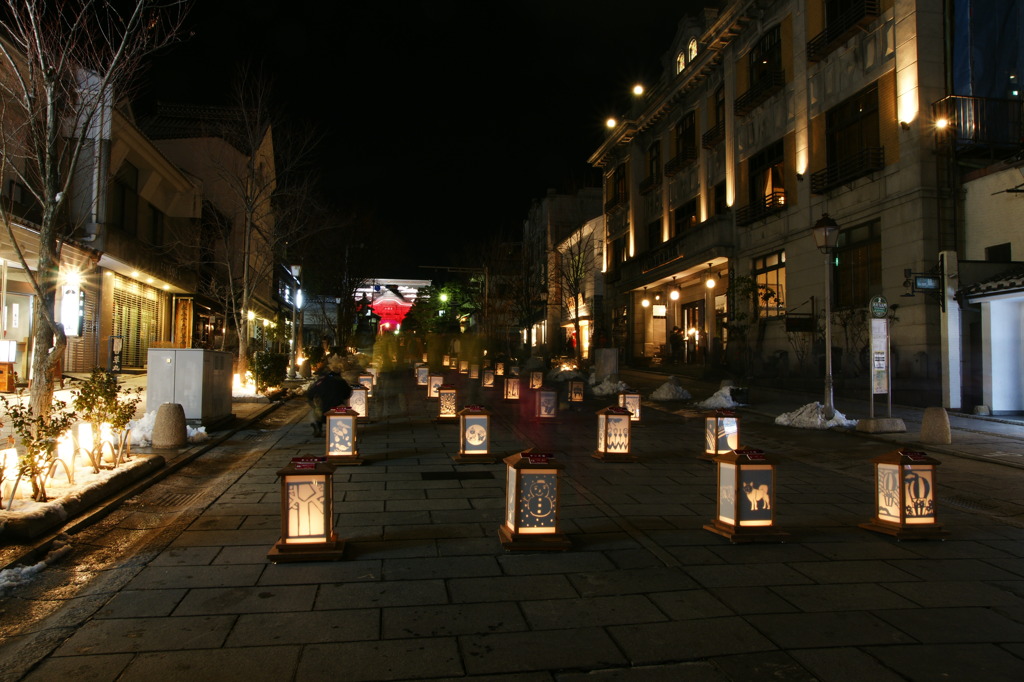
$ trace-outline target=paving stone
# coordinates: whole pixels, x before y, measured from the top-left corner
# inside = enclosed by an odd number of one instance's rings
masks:
[[[414,639],[342,643],[314,644],[304,647],[293,679],[297,682],[320,680],[336,675],[348,682],[378,682],[450,676],[462,678],[463,669],[457,644],[455,638],[418,638]]]
[[[232,546],[221,548],[213,561],[213,565],[248,564],[252,564],[267,565],[267,554],[272,546],[256,545],[246,545],[244,546]]]
[[[55,680],[72,680],[76,682],[105,682],[116,679],[124,679],[119,676],[133,659],[133,654],[110,654],[102,655],[63,657],[53,657],[45,660],[22,679],[26,682],[51,682]]]
[[[642,665],[678,661],[700,660],[728,654],[774,651],[777,647],[740,618],[728,617],[676,622],[609,627],[609,631],[632,663]]]
[[[861,682],[868,680],[875,682],[903,682],[905,678],[895,673],[873,657],[856,648],[799,649],[790,651],[789,654],[822,682]]]
[[[922,644],[911,646],[886,646],[869,647],[864,650],[907,679],[920,680],[983,680],[1018,681],[1024,678],[1024,660],[1015,656],[992,644],[980,643],[976,644],[944,644],[940,645]]]
[[[228,636],[225,647],[255,647],[294,644],[367,640],[380,638],[381,632],[381,615],[379,609],[346,609],[340,610],[251,614],[241,615]]]
[[[345,560],[325,562],[304,562],[273,564],[267,564],[259,580],[258,585],[292,585],[307,584],[314,585],[324,583],[377,581],[382,579],[382,568],[380,560]]]
[[[453,603],[462,603],[550,599],[574,598],[579,596],[565,576],[554,574],[539,580],[533,577],[511,576],[476,578],[458,578],[449,580],[447,586]]]
[[[538,671],[581,668],[586,669],[626,664],[626,660],[604,630],[593,628],[567,630],[548,630],[532,632],[467,635],[459,638],[467,673],[478,675],[522,671]]]
[[[150,653],[137,655],[119,680],[126,682],[151,682],[155,680],[216,680],[220,682],[250,682],[254,680],[291,679],[299,657],[300,647],[269,647]]]
[[[940,608],[884,610],[876,611],[875,615],[924,643],[1024,642],[1024,624],[1012,621],[990,608],[965,607],[961,608]]]
[[[787,652],[776,651],[726,656],[717,656],[712,659],[713,664],[733,680],[784,680],[788,682],[821,682],[798,661]]]
[[[122,590],[117,593],[95,614],[95,618],[123,618],[160,617],[170,615],[188,591],[184,589],[172,589],[150,590]]]
[[[610,595],[644,593],[671,591],[696,587],[696,583],[683,571],[671,568],[652,568],[648,569],[614,570],[573,574],[569,576],[573,584],[583,597]]]
[[[584,628],[589,627],[666,621],[665,614],[653,605],[652,601],[641,595],[587,598],[525,601],[520,601],[519,605],[533,630],[543,630],[567,628]]]
[[[98,619],[86,622],[63,644],[54,652],[54,656],[79,656],[85,654],[94,654],[215,648],[222,646],[235,619],[233,615],[211,616],[110,619]]]
[[[812,581],[805,575],[792,569],[787,564],[777,564],[757,565],[750,564],[736,565],[686,566],[683,568],[692,578],[705,587],[737,587],[757,585],[807,584]]]
[[[218,514],[216,515],[204,515],[195,520],[189,527],[190,530],[232,530],[238,528],[244,518],[233,515],[228,515]]]
[[[959,581],[964,580],[977,581],[1018,580],[1020,576],[1000,569],[987,562],[971,559],[931,559],[927,560],[904,561],[900,560],[887,562],[895,567],[915,576],[916,579],[924,581]]]
[[[172,542],[172,547],[222,546],[261,545],[268,549],[277,542],[280,536],[280,526],[275,530],[242,530],[192,531],[185,531]]]
[[[128,588],[136,590],[151,589],[218,587],[255,585],[264,570],[264,566],[248,565],[218,565],[216,566],[157,566],[144,569],[136,578],[129,583]]]
[[[220,551],[220,547],[173,547],[162,552],[150,562],[150,567],[163,566],[197,566],[210,564]]]
[[[390,559],[383,560],[383,568],[385,580],[414,580],[430,578],[444,578],[501,575],[501,570],[493,557],[481,556],[463,557]]]
[[[188,593],[174,612],[173,616],[185,616],[224,613],[238,614],[308,610],[312,608],[317,586],[269,586],[195,589]]]
[[[594,571],[615,570],[614,566],[602,552],[575,551],[571,552],[508,554],[498,557],[498,562],[506,575],[533,575],[550,573],[589,572]]]
[[[381,614],[381,636],[386,639],[399,639],[413,637],[436,637],[491,632],[508,632],[528,630],[527,625],[518,606],[512,602],[492,602],[484,603],[384,608]]]
[[[727,606],[710,593],[700,589],[694,589],[675,592],[662,592],[649,594],[648,598],[673,620],[686,620],[721,617],[735,615],[734,611]]]
[[[689,662],[661,665],[639,666],[582,672],[559,673],[557,677],[558,682],[678,682],[682,680],[689,682],[731,682],[732,678],[728,677],[711,662]]]
[[[835,610],[844,611],[913,608],[914,603],[898,595],[897,590],[889,590],[871,583],[858,584],[794,585],[775,586],[772,589],[788,602],[805,612],[830,611]]]
[[[910,636],[870,613],[860,611],[842,612],[746,615],[745,619],[779,647],[786,650],[801,648],[863,646],[908,643],[914,641]]]
[[[910,600],[923,607],[1006,606],[1024,607],[1023,597],[994,584],[970,581],[936,581],[932,582],[898,583],[884,585],[890,590]],[[1024,593],[1024,581],[1021,586]]]
[[[321,585],[316,597],[314,609],[321,610],[356,608],[376,608],[448,603],[448,597],[443,580],[413,580],[400,581],[329,584]]]

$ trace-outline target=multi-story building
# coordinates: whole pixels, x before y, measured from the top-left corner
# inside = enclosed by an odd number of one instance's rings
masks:
[[[585,360],[590,359],[592,347],[606,344],[607,331],[597,329],[598,323],[604,320],[603,310],[604,288],[604,215],[589,221],[556,246],[555,274],[561,294],[561,325],[569,354]]]
[[[931,402],[939,400],[941,363],[938,303],[924,297],[902,298],[905,271],[931,272],[942,249],[956,249],[942,216],[935,166],[936,143],[930,105],[946,93],[942,50],[944,21],[941,4],[884,0],[730,0],[698,17],[684,18],[665,58],[663,75],[637,98],[631,112],[614,124],[590,163],[603,169],[606,228],[606,305],[615,343],[633,364],[665,354],[673,326],[685,334],[687,361],[730,368],[749,376],[821,377],[824,279],[831,276],[834,372],[840,379],[867,384],[869,343],[868,303],[879,295],[889,302],[894,390],[913,389],[915,399]],[[839,240],[830,260],[817,250],[810,230],[826,213],[840,225]]]
[[[557,275],[556,260],[558,256],[557,246],[586,223],[601,214],[601,190],[597,188],[586,188],[570,195],[560,194],[550,189],[545,197],[534,202],[524,223],[523,235],[524,293],[534,309],[528,327],[524,329],[524,349],[532,355],[548,357],[565,353],[567,344],[561,323],[562,308],[561,284]]]

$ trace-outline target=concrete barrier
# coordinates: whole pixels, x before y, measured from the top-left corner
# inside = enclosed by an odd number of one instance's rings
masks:
[[[924,443],[939,444],[951,444],[951,429],[947,412],[944,407],[930,407],[925,409],[922,420],[920,441]]]
[[[182,405],[175,403],[164,403],[159,406],[154,423],[152,437],[152,448],[176,448],[183,447],[187,442],[187,430],[184,410]]]

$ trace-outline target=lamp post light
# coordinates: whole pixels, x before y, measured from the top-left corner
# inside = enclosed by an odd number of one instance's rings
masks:
[[[811,229],[817,248],[826,255],[825,262],[825,291],[824,302],[825,324],[825,377],[824,400],[824,418],[829,421],[835,416],[833,396],[832,354],[831,325],[831,288],[833,253],[838,241],[840,229],[838,225],[827,213],[823,213],[821,217]]]

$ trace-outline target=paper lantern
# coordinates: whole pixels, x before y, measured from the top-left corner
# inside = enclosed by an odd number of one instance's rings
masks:
[[[367,421],[369,417],[369,396],[368,398],[369,389],[364,385],[360,384],[352,387],[352,393],[348,400],[348,406],[356,412],[360,421]]]
[[[429,379],[429,367],[425,364],[417,364],[415,369],[416,375],[416,382],[418,386],[427,386]]]
[[[469,364],[469,378],[472,380],[476,380],[480,378],[480,364]]]
[[[442,384],[438,390],[438,413],[437,422],[453,422],[457,420],[458,401],[457,396],[457,389],[454,385],[448,384]]]
[[[277,472],[281,482],[281,511],[282,527],[280,540],[268,553],[267,558],[274,563],[341,559],[344,549],[344,543],[338,540],[333,527],[333,474],[336,468],[321,457],[293,458],[286,467]]]
[[[491,413],[481,405],[472,405],[466,407],[458,412],[460,446],[458,455],[453,458],[458,463],[482,463],[491,464],[496,460],[490,453],[490,421]]]
[[[631,415],[630,420],[635,423],[640,422],[641,410],[641,396],[639,392],[627,389],[618,394],[618,405],[630,411]]]
[[[497,362],[495,365],[495,376],[504,376],[505,372],[505,362]]]
[[[469,361],[461,359],[459,361],[459,374],[469,374]]]
[[[450,364],[450,359],[451,361],[450,355],[446,354],[442,356],[442,366],[447,368]]]
[[[519,400],[520,386],[520,381],[518,377],[514,376],[506,376],[504,379],[504,400],[509,401],[515,401]]]
[[[700,458],[710,460],[720,454],[739,448],[739,420],[734,411],[724,410],[718,410],[705,415],[705,449]]]
[[[543,386],[544,374],[542,371],[531,371],[529,378],[529,386],[531,390],[535,390],[539,389]]]
[[[505,520],[498,532],[500,541],[506,550],[566,550],[572,545],[560,528],[558,521],[560,472],[564,467],[547,454],[528,452],[522,452],[503,459],[507,467],[506,506]]]
[[[534,417],[538,422],[555,423],[557,419],[558,392],[552,388],[541,388],[534,393]]]
[[[363,372],[358,375],[358,383],[367,389],[367,397],[373,397],[374,378],[372,374],[368,372]]]
[[[438,393],[441,386],[444,382],[443,375],[431,374],[428,376],[427,399],[438,399],[439,395]]]
[[[516,365],[508,367],[508,374],[512,376],[519,377],[520,375],[520,367]]]
[[[484,369],[482,372],[482,376],[481,380],[482,384],[482,388],[493,388],[495,383],[495,377],[496,371],[492,369]]]
[[[568,403],[582,403],[584,400],[585,383],[581,380],[571,380],[567,382]]]
[[[611,406],[597,411],[598,427],[598,442],[597,449],[593,456],[598,459],[609,462],[635,462],[639,459],[631,453],[631,412],[623,407]]]
[[[948,534],[937,521],[936,510],[935,468],[940,463],[925,453],[903,448],[875,458],[875,516],[871,521],[860,526],[866,529],[891,535],[899,539],[941,538]]]
[[[734,543],[741,542],[764,541],[781,542],[789,535],[774,527],[775,495],[775,466],[761,450],[742,449],[719,454],[713,459],[717,466],[717,515],[711,522],[704,525],[705,529],[728,538]]]
[[[362,464],[363,460],[359,457],[357,448],[358,428],[358,414],[355,410],[345,407],[338,407],[326,412],[327,427],[326,452],[328,462],[335,465],[342,464],[346,465],[357,464]]]

